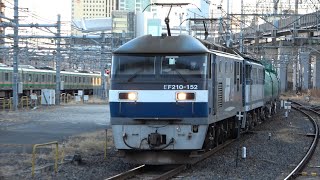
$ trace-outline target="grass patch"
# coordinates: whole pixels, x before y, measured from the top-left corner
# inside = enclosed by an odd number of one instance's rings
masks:
[[[79,153],[84,156],[88,155],[105,153],[104,152],[105,145],[106,139],[106,135],[104,130],[100,130],[102,131],[90,132],[92,133],[86,133],[70,137],[65,143],[64,148],[63,145],[60,145],[62,150],[64,150],[64,154],[72,154]],[[112,130],[108,128],[108,132],[107,143],[108,147],[113,146],[112,134]]]

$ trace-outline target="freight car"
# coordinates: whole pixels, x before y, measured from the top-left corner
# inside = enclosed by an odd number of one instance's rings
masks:
[[[36,93],[40,95],[41,89],[55,89],[56,83],[56,72],[53,70],[44,70],[32,68],[19,68],[19,81],[23,89],[21,95],[30,95],[31,92]],[[72,94],[78,90],[83,90],[87,94],[92,94],[93,89],[97,88],[101,86],[101,78],[100,74],[86,73],[73,72],[61,71],[61,80],[63,83],[64,89],[61,91],[63,92]],[[5,97],[7,98],[12,96],[12,87],[13,67],[0,67],[0,97]]]
[[[240,129],[247,130],[254,127],[259,121],[275,112],[277,98],[279,94],[278,87],[279,82],[274,74],[270,72],[266,72],[264,66],[257,61],[236,53],[229,53],[210,48],[210,44],[188,35],[170,36],[155,36],[147,35],[131,40],[114,51],[112,59],[111,82],[109,97],[111,121],[115,146],[126,161],[134,163],[153,164],[175,164],[188,163],[192,154],[214,148],[223,143],[229,138],[236,138]],[[241,113],[244,117],[240,122],[237,115]],[[270,95],[269,87],[273,87]]]

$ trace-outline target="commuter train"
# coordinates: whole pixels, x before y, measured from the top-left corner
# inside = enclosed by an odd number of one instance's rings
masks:
[[[171,36],[156,36],[146,35],[134,39],[121,46],[113,52],[109,98],[112,130],[115,146],[119,153],[127,162],[147,164],[174,164],[189,163],[194,155],[214,148],[223,143],[229,138],[234,138],[238,137],[240,130],[247,130],[252,128],[260,121],[271,116],[276,110],[279,93],[279,81],[272,70],[265,69],[261,63],[245,56],[214,49],[212,44],[187,35]]]
[[[36,69],[32,67],[25,67],[23,68],[18,68],[19,74],[19,81],[21,85],[20,95],[30,95],[30,93],[36,93],[40,96],[41,89],[55,89],[56,85],[56,71],[52,70]],[[100,74],[86,73],[73,72],[61,71],[61,81],[63,81],[63,88],[62,92],[73,94],[79,90],[84,90],[84,94],[92,94],[93,89],[101,87],[101,78]],[[6,67],[2,66],[0,69],[0,97],[4,97],[7,98],[12,96],[12,89],[13,67]]]

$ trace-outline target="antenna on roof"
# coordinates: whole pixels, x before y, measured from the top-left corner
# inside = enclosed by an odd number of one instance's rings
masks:
[[[169,17],[171,10],[173,6],[181,6],[179,7],[185,6],[190,4],[196,6],[201,13],[201,11],[195,4],[191,3],[152,3],[150,4],[146,7],[144,9],[142,12],[144,12],[149,6],[153,5],[160,6],[165,7],[163,6],[168,6],[170,7],[167,17],[165,19],[165,23],[167,28],[168,36],[171,36],[171,34],[169,22],[170,22]]]
[[[206,24],[204,20],[203,22],[205,33],[204,32],[205,40],[206,40],[209,34],[207,30]]]

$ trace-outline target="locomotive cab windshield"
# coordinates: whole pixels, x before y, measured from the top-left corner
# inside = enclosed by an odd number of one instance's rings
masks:
[[[147,55],[120,55],[118,54],[113,56],[112,78],[115,80],[125,80],[125,79],[129,82],[134,81],[136,82],[142,80],[150,79],[155,80],[172,79],[176,80],[179,79],[185,82],[192,80],[206,79],[207,75],[207,57],[205,54],[181,55]]]

